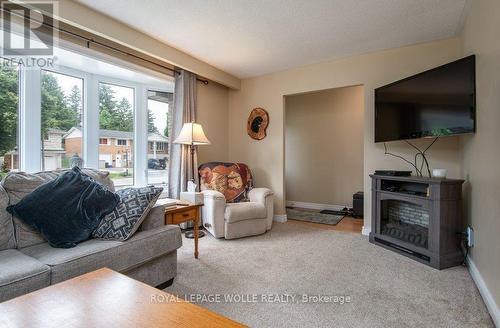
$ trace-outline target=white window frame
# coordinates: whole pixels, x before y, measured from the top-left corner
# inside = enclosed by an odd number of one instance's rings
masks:
[[[83,87],[82,94],[83,104],[82,111],[85,119],[87,102],[85,82],[89,75],[85,73],[66,67],[60,67],[56,69],[27,68],[22,66],[19,69],[19,146],[18,155],[20,160],[19,165],[19,170],[27,172],[37,172],[41,170],[43,161],[41,133],[42,134],[42,71],[44,71],[71,76],[83,80]],[[82,137],[84,141],[85,134],[82,130]],[[84,130],[86,125],[84,118]]]
[[[146,186],[148,170],[147,166],[148,156],[148,110],[147,103],[149,90],[169,93],[173,90],[167,87],[163,88],[153,85],[140,84],[129,81],[85,72],[67,67],[60,66],[53,69],[42,69],[45,71],[72,76],[83,80],[83,88],[82,92],[83,106],[82,153],[85,167],[98,169],[99,159],[99,102],[98,89],[99,83],[110,84],[134,89],[134,178],[133,176],[134,186]],[[31,173],[40,171],[42,166],[41,137],[41,70],[30,68],[19,67],[19,139],[18,154],[20,170]],[[109,146],[111,141],[107,137]],[[127,145],[131,144],[128,139]]]
[[[19,145],[18,149],[19,167],[21,171],[30,172],[35,172],[40,171],[41,167],[41,74],[40,69],[31,68],[27,70],[24,66],[20,66],[19,69],[19,129]]]
[[[83,104],[82,155],[85,167],[98,169],[99,159],[99,110],[98,81],[126,86],[134,85],[134,184],[138,186],[145,186],[147,182],[147,171],[148,137],[147,124],[148,120],[147,111],[147,91],[152,90],[172,92],[172,88],[141,84],[129,81],[115,79],[90,73],[59,65],[57,68],[52,69],[44,68],[44,70],[72,76],[83,79],[83,88],[82,92]],[[18,95],[19,99],[18,108],[18,168],[23,171],[31,173],[40,171],[42,166],[41,135],[41,70],[37,68],[25,68],[19,65],[18,76],[19,90]],[[156,73],[141,67],[129,67],[116,57],[94,53],[88,49],[60,39],[59,46],[69,51],[80,52],[100,60],[157,77],[164,77],[162,73]]]
[[[147,94],[143,94],[145,88],[139,84],[124,80],[88,73],[65,67],[59,67],[55,69],[42,69],[53,73],[67,75],[77,78],[83,79],[83,118],[82,147],[85,166],[98,169],[99,159],[99,132],[99,102],[98,89],[99,83],[115,85],[134,89],[134,140],[134,175],[133,180],[135,186],[145,186],[147,182],[147,147],[142,145],[141,138],[147,144],[147,101],[144,108],[143,99],[147,98]],[[24,69],[20,68],[19,75],[20,90],[19,95],[20,108],[19,113],[19,147],[20,169],[27,172],[38,172],[41,168],[41,85],[41,69]],[[106,145],[110,145],[110,138],[106,138],[108,141]],[[146,160],[141,159],[146,156]]]

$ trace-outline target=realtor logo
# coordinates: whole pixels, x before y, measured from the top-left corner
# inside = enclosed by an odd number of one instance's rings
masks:
[[[52,56],[56,38],[55,33],[57,27],[53,24],[58,22],[53,19],[58,3],[54,1],[24,1],[22,6],[21,4],[9,1],[1,0],[2,18],[3,47],[2,56]]]

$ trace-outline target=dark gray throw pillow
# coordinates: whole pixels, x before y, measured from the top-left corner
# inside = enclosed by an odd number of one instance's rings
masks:
[[[40,186],[24,197],[15,205],[8,206],[6,210],[43,235],[52,247],[69,248],[76,246],[76,244],[89,238],[103,217],[114,209],[120,200],[119,196],[108,190],[88,176],[82,173],[80,168],[76,167],[54,179]]]
[[[133,235],[156,202],[163,189],[151,186],[140,188],[128,188],[120,190],[116,192],[120,197],[120,201],[116,208],[103,219],[97,228],[92,234],[93,238],[101,239],[125,241]]]

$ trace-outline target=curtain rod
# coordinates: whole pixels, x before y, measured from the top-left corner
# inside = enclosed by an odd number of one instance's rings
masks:
[[[90,50],[90,44],[93,43],[119,53],[141,60],[170,71],[174,74],[180,74],[180,71],[171,68],[157,63],[134,54],[125,51],[117,48],[95,40],[81,35],[75,32],[70,31],[53,25],[45,22],[41,22],[37,20],[26,15],[22,15],[14,12],[8,11],[9,13],[25,19],[30,20],[49,27],[49,28],[68,34],[86,41],[87,46]],[[206,85],[210,84],[208,80],[200,78],[197,76],[196,80]],[[2,8],[1,11],[7,11],[6,10]]]
[[[176,74],[180,74],[180,71],[171,68],[166,66],[161,65],[155,62],[133,54],[119,49],[108,45],[104,43],[91,39],[85,37],[73,32],[62,29],[57,28],[53,27],[61,32],[69,34],[82,39],[87,42],[87,48],[91,49],[90,48],[90,43],[93,43],[119,53],[141,60],[170,71]],[[205,79],[201,79],[197,75],[196,80],[208,86],[209,81]]]

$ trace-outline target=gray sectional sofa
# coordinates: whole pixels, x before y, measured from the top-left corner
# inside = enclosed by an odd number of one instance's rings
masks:
[[[153,286],[158,286],[172,281],[177,271],[177,249],[183,244],[179,226],[164,226],[164,206],[154,206],[135,235],[125,242],[90,239],[70,249],[53,248],[36,232],[6,211],[7,205],[16,203],[26,195],[40,185],[58,176],[62,171],[52,171],[33,174],[15,173],[7,175],[0,184],[0,302],[16,297],[100,268],[107,267]],[[89,169],[81,169],[85,173],[114,191],[114,185],[105,172]]]

